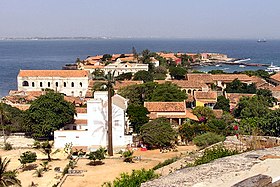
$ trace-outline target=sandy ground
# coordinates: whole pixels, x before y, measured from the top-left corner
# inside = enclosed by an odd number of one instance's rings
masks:
[[[268,159],[266,160],[253,166],[250,170],[246,171],[242,171],[237,173],[224,173],[218,178],[212,179],[206,182],[199,183],[193,186],[196,187],[220,187],[231,186],[247,178],[260,174],[267,175],[272,177],[274,182],[280,179],[280,167],[279,169],[280,163],[280,159]]]
[[[52,156],[52,158],[60,158],[60,160],[53,160],[53,161],[49,163],[50,169],[48,172],[44,172],[43,177],[37,178],[34,174],[36,168],[31,170],[26,171],[22,171],[21,169],[18,170],[18,179],[20,179],[23,187],[27,187],[33,182],[39,186],[40,187],[49,187],[57,183],[58,180],[62,173],[58,173],[54,171],[54,167],[59,167],[63,169],[68,162],[68,160],[66,160],[66,155],[65,155],[61,152]],[[8,157],[7,158],[11,159],[11,161],[8,166],[8,170],[12,170],[20,168],[21,165],[19,161],[18,160],[20,156],[23,152],[28,151],[36,152],[38,160],[34,163],[31,164],[37,164],[37,168],[40,168],[40,163],[42,163],[42,159],[48,158],[46,156],[39,151],[34,149],[13,149],[15,150],[6,151],[0,150],[0,154],[2,158]]]
[[[90,163],[88,159],[80,159],[77,165],[78,165],[75,169],[83,170],[87,170],[87,172],[84,172],[84,176],[68,176],[65,182],[62,186],[65,187],[93,187],[97,186],[99,187],[105,182],[112,181],[122,173],[125,172],[130,172],[134,169],[136,170],[144,168],[146,169],[150,169],[159,163],[169,158],[171,158],[185,154],[196,149],[195,146],[182,146],[178,148],[178,152],[160,153],[158,149],[149,151],[135,151],[133,156],[141,156],[141,161],[137,161],[134,163],[126,163],[116,155],[114,159],[104,159],[104,165],[94,166],[90,166],[86,164]]]

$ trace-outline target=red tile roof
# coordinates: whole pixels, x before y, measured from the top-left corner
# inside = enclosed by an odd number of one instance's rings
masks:
[[[192,74],[188,74],[186,75],[187,79],[187,80],[192,81],[202,81],[206,83],[212,83],[214,82],[211,74],[198,74],[194,73]]]
[[[212,78],[215,82],[216,81],[231,82],[236,79],[239,79],[241,81],[252,81],[252,77],[249,76],[245,74],[214,74],[213,76],[212,74]]]
[[[76,107],[75,110],[76,108],[76,113],[87,113],[87,108],[83,107]]]
[[[271,76],[270,78],[279,82],[280,82],[280,72],[276,73],[276,74]]]
[[[88,77],[88,71],[82,70],[20,70],[18,77]]]
[[[87,123],[87,119],[76,119],[74,123],[78,125],[88,124]]]
[[[115,90],[117,90],[124,87],[132,85],[141,84],[144,82],[142,81],[135,81],[125,80],[123,81],[116,81],[114,87]]]
[[[195,91],[194,94],[194,98],[197,99],[211,99],[216,100],[217,98],[217,92],[215,91],[210,91],[206,92],[202,91]]]
[[[186,108],[185,102],[145,102],[144,105],[148,110],[150,112],[185,112]]]

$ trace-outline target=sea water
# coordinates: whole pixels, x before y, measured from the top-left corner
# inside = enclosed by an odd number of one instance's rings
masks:
[[[280,40],[270,41],[259,43],[255,40],[197,40],[175,39],[111,39],[107,40],[101,39],[90,39],[86,40],[4,40],[0,41],[0,97],[7,95],[9,90],[13,89],[17,89],[17,75],[20,69],[61,69],[62,66],[69,63],[74,63],[77,58],[84,59],[88,56],[101,55],[105,54],[128,53],[132,53],[132,47],[135,47],[138,53],[145,49],[155,52],[163,51],[170,52],[186,52],[195,53],[210,52],[227,54],[229,57],[242,59],[245,58],[250,58],[252,63],[274,64],[280,66]],[[219,67],[214,66],[208,67],[199,67],[198,70],[205,71],[213,69],[221,69],[229,72],[260,69],[262,67],[249,67],[241,68],[238,66],[233,66],[223,65]]]

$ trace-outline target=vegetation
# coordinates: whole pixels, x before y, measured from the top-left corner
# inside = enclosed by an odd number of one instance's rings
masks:
[[[170,76],[175,79],[180,80],[185,79],[185,78],[187,71],[185,68],[181,67],[170,67],[169,72],[170,70]]]
[[[43,177],[43,172],[44,172],[43,168],[38,168],[38,170],[37,168],[33,174],[38,177]]]
[[[127,173],[122,173],[119,178],[117,178],[111,183],[112,182],[107,182],[102,185],[102,187],[125,187],[123,186],[132,187],[140,187],[142,182],[143,183],[153,179],[158,178],[158,175],[154,173],[154,170],[147,170],[144,169],[140,170],[133,170],[131,174],[130,175]]]
[[[9,151],[7,150],[12,150],[13,148],[12,149],[12,144],[8,142],[7,141],[4,145],[4,150]]]
[[[149,117],[148,119],[147,114],[149,114],[149,111],[144,106],[140,105],[130,104],[127,109],[127,113],[131,126],[132,124],[133,130],[134,132],[139,133],[140,131],[141,126],[148,122],[149,121]]]
[[[153,75],[148,71],[143,70],[136,72],[134,75],[133,80],[141,80],[145,83],[148,82],[152,82],[153,80]]]
[[[42,166],[43,171],[48,171],[49,169],[49,162],[47,161],[42,161],[44,162],[40,163],[41,168]]]
[[[18,159],[23,166],[24,169],[25,167],[28,162],[29,163],[35,162],[37,160],[37,156],[35,152],[27,151],[23,153],[22,154],[19,159]]]
[[[198,146],[202,147],[206,147],[211,145],[225,140],[225,137],[212,132],[207,132],[207,133],[200,135],[196,136],[193,140],[193,143]]]
[[[127,150],[122,153],[122,157],[124,158],[124,162],[129,162],[129,163],[133,162],[133,154],[134,152],[130,150]]]
[[[195,107],[193,110],[193,114],[197,116],[200,122],[208,122],[206,121],[212,118],[216,118],[215,117],[213,110],[208,107],[197,106],[199,107]]]
[[[107,151],[105,148],[101,147],[100,148],[93,152],[91,152],[87,155],[89,160],[93,161],[94,162],[89,164],[93,165],[98,165],[102,164],[102,161],[101,160],[105,159],[105,155]],[[99,162],[96,162],[96,160],[99,160]]]
[[[30,134],[33,138],[50,138],[53,132],[74,121],[75,109],[74,105],[64,100],[63,95],[57,93],[51,92],[47,92],[45,96],[44,94],[34,101],[32,103],[30,107],[26,112],[25,119],[25,128],[26,132]]]
[[[233,155],[238,154],[238,152],[234,150],[230,150],[225,148],[226,147],[219,146],[215,146],[211,148],[205,150],[203,156],[195,160],[194,165],[195,166],[203,164],[208,163],[216,159],[224,157]]]
[[[225,90],[228,93],[246,93],[255,94],[257,90],[256,87],[255,83],[247,85],[246,83],[242,83],[240,80],[236,79],[231,82],[232,83],[227,84],[227,86]]]
[[[217,98],[217,102],[214,107],[214,109],[222,109],[224,111],[229,112],[230,110],[230,103],[229,99],[227,99],[223,96],[218,96]]]
[[[172,127],[171,126],[169,120],[168,120],[165,118],[158,118],[156,119],[151,121],[142,126],[140,130],[141,133],[140,134],[142,139],[144,143],[149,145],[151,147],[155,147],[160,148],[168,146],[170,146],[175,142],[176,138],[176,134]]]
[[[117,80],[131,80],[132,78],[132,73],[130,72],[126,73],[123,73],[117,76],[116,79]]]
[[[52,159],[51,158],[51,155],[56,153],[59,152],[59,149],[58,149],[54,151],[53,148],[53,143],[48,142],[50,141],[46,141],[38,144],[36,148],[40,150],[43,154],[47,155],[49,163]]]
[[[163,162],[161,162],[155,166],[154,165],[153,170],[156,170],[163,167],[173,163],[177,161],[179,158],[180,157],[176,157],[168,159]]]
[[[8,164],[10,163],[10,159],[0,157],[0,185],[1,187],[16,186],[21,186],[21,183],[19,179],[17,179],[17,175],[16,171],[13,171],[7,170]]]

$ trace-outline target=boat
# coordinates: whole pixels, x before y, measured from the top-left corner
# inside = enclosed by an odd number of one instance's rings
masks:
[[[260,39],[256,41],[259,43],[266,42],[266,40],[264,39]]]
[[[217,67],[222,66],[220,64],[216,64],[218,65],[214,65]]]
[[[239,65],[240,69],[241,68],[247,67],[244,65]]]
[[[273,61],[271,64],[265,71],[270,72],[268,73],[280,72],[280,67],[273,65]]]

